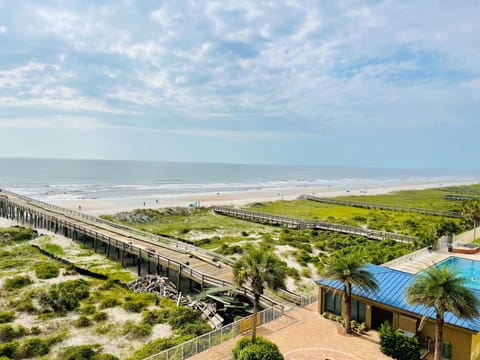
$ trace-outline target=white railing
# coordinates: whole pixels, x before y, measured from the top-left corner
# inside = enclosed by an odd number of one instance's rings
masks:
[[[252,319],[252,314],[250,316],[240,319],[219,329],[215,330],[203,335],[146,358],[143,360],[183,360],[207,350],[213,347],[236,337],[249,330]],[[280,318],[284,312],[283,306],[274,306],[261,311],[257,315],[257,324],[262,325]]]
[[[432,250],[431,247],[426,247],[392,260],[383,264],[382,265],[382,266],[387,267],[392,267],[400,265],[408,262],[419,257],[420,257],[431,254]]]
[[[305,307],[310,305],[318,301],[318,291],[315,291],[314,293],[307,295],[302,295],[301,298],[301,307]]]

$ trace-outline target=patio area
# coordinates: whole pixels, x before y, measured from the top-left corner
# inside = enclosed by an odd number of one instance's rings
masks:
[[[286,360],[369,360],[373,359],[380,360],[392,359],[381,353],[379,344],[378,333],[370,330],[366,335],[361,336],[353,335],[340,335],[337,331],[339,324],[323,318],[317,311],[318,304],[314,303],[308,307],[289,311],[279,319],[261,326],[258,330],[258,334],[269,339],[278,345]],[[190,358],[194,360],[224,360],[231,359],[230,350],[239,338],[236,338]]]

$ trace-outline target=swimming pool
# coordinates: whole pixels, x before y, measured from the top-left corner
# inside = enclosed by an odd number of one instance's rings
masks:
[[[455,257],[450,257],[434,266],[440,269],[447,266],[452,270],[456,270],[459,274],[465,278],[465,286],[475,289],[480,290],[480,261],[466,259]]]

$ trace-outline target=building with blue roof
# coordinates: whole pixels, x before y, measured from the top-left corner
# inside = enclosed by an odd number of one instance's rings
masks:
[[[365,290],[352,286],[352,320],[359,322],[365,322],[369,328],[378,329],[383,322],[387,321],[391,323],[394,328],[398,329],[411,336],[416,335],[420,338],[421,344],[425,347],[433,349],[433,342],[435,331],[435,309],[410,305],[406,300],[406,290],[415,278],[415,275],[377,265],[367,264],[364,269],[373,274],[378,284],[378,291]],[[480,318],[469,320],[460,319],[448,311],[445,315],[444,337],[445,341],[445,349],[444,356],[453,360],[480,360]],[[342,304],[343,285],[340,281],[319,279],[315,281],[319,287],[319,312],[336,314],[341,316],[345,313]],[[472,289],[475,294],[480,298],[480,291]]]

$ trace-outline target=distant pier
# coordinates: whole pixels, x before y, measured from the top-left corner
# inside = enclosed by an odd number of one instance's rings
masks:
[[[311,229],[324,230],[356,235],[365,237],[370,239],[377,240],[391,239],[398,242],[409,243],[416,241],[417,237],[376,230],[353,226],[337,224],[321,221],[311,221],[303,219],[294,218],[264,213],[225,207],[214,207],[213,209],[215,213],[234,217],[259,223],[302,230],[303,229]]]

